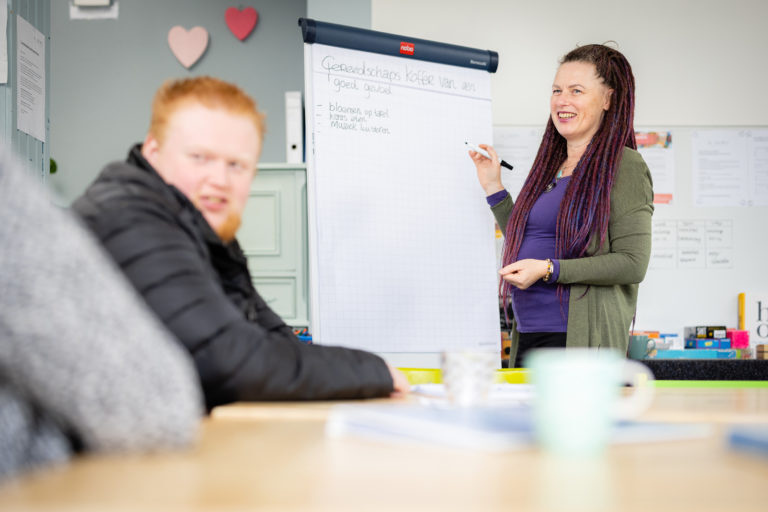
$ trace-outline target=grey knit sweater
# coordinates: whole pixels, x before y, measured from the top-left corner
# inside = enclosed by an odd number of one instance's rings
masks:
[[[53,206],[40,185],[36,184],[4,150],[0,150],[0,478],[43,464],[68,460],[76,449],[103,452],[143,451],[186,446],[195,439],[203,404],[195,370],[189,358],[148,310],[132,288],[89,234],[68,211]]]

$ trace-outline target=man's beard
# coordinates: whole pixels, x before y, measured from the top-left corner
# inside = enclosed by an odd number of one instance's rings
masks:
[[[227,216],[221,225],[213,229],[223,242],[228,243],[234,240],[236,234],[241,224],[241,217],[239,213],[233,210],[229,210]]]

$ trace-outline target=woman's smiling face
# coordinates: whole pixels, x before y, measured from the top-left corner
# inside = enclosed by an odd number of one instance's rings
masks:
[[[608,88],[597,75],[595,65],[586,62],[574,61],[562,64],[558,69],[553,84],[550,105],[552,121],[560,134],[570,143],[579,145],[588,143],[600,127],[605,111],[609,109],[612,89]]]

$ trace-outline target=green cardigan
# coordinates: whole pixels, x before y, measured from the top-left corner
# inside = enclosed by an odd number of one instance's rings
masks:
[[[625,147],[610,195],[610,215],[606,243],[599,250],[597,240],[591,244],[586,257],[559,261],[560,269],[557,283],[570,285],[570,292],[566,347],[612,347],[626,354],[630,324],[635,314],[639,283],[644,279],[651,252],[653,200],[652,181],[649,169],[639,153]],[[514,204],[512,198],[508,196],[491,209],[504,233]],[[510,360],[515,361],[519,340],[516,326],[513,322],[512,343]]]

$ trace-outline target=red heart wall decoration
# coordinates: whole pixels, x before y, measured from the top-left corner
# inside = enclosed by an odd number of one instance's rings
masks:
[[[229,7],[225,13],[225,17],[226,23],[231,32],[241,41],[245,39],[253,30],[258,20],[258,12],[252,7],[248,7],[243,10],[242,11],[235,7]]]

